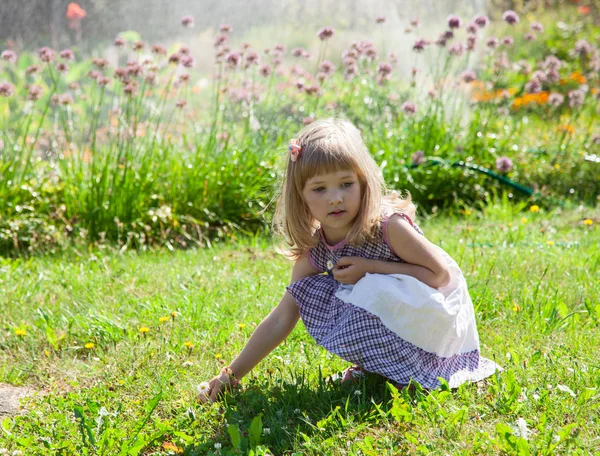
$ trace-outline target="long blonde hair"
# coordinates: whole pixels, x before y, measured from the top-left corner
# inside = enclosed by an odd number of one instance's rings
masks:
[[[329,118],[312,122],[301,131],[298,137],[301,153],[296,162],[290,161],[291,150],[285,156],[285,172],[276,195],[276,206],[272,226],[274,234],[283,236],[289,247],[281,252],[292,260],[296,260],[318,244],[319,238],[314,235],[319,223],[311,214],[302,194],[306,182],[314,176],[349,170],[357,174],[361,189],[361,202],[359,211],[346,237],[347,243],[356,246],[375,239],[379,223],[382,217],[382,209],[387,208],[403,211],[414,217],[415,209],[409,194],[405,199],[396,192],[388,191],[382,176],[380,169],[367,149],[357,128],[347,120],[335,118]]]

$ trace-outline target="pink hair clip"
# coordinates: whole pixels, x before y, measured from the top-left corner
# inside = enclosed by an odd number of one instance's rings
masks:
[[[290,157],[292,162],[296,162],[301,153],[301,147],[298,139],[291,139],[290,142],[289,149],[291,153],[291,157]]]

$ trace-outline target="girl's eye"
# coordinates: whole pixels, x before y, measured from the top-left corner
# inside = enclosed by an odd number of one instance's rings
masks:
[[[316,192],[321,192],[321,190],[325,187],[319,187],[312,190]]]
[[[347,182],[343,184],[345,188],[346,187],[349,187],[353,185],[355,183],[351,182]]]

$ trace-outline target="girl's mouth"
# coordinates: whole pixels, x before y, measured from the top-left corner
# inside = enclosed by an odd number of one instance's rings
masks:
[[[338,217],[344,214],[345,214],[346,211],[338,211],[334,212],[331,212],[329,215],[336,217]]]

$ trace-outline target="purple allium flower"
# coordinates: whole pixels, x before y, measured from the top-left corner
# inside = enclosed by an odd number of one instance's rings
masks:
[[[128,69],[124,68],[116,68],[114,72],[114,77],[124,83],[128,83],[129,81],[129,74]]]
[[[167,53],[167,51],[165,47],[159,44],[153,44],[151,48],[151,52],[157,55],[166,55]]]
[[[92,61],[92,62],[97,68],[102,69],[103,69],[109,66],[109,62],[105,59],[101,58],[94,58]]]
[[[554,69],[551,69],[546,72],[545,77],[546,75],[546,80],[550,83],[558,83],[560,80],[560,75],[558,71]]]
[[[228,40],[228,36],[224,34],[219,34],[215,39],[214,46],[217,47],[221,46],[223,44]]]
[[[450,54],[455,56],[459,56],[463,55],[464,51],[464,47],[462,43],[458,43],[451,45],[449,48],[449,52]]]
[[[99,78],[98,78],[97,82],[101,87],[105,87],[106,86],[110,83],[111,79],[109,77],[103,76]]]
[[[59,99],[58,102],[62,105],[64,106],[73,104],[74,102],[74,100],[71,94],[67,93],[66,93],[59,95]]]
[[[95,70],[90,70],[87,75],[90,79],[94,80],[98,80],[102,75],[99,71]]]
[[[410,20],[410,25],[414,28],[418,27],[420,22],[418,18],[414,18]]]
[[[2,52],[0,56],[2,60],[4,60],[14,64],[17,60],[17,55],[14,51],[10,50],[6,50]]]
[[[417,108],[415,104],[414,103],[410,101],[406,101],[401,105],[401,109],[408,115],[413,115],[417,112]]]
[[[223,33],[231,33],[232,30],[232,26],[228,24],[222,24],[220,27],[220,32]]]
[[[562,105],[564,101],[564,96],[560,93],[550,93],[549,97],[548,98],[548,103],[549,105],[557,107]]]
[[[462,80],[466,83],[469,83],[474,81],[475,79],[476,81],[476,73],[472,70],[465,70],[461,75]]]
[[[532,74],[531,79],[535,79],[539,81],[541,83],[546,82],[547,78],[546,75],[547,74],[542,71],[537,70]]]
[[[424,51],[425,47],[429,45],[430,43],[431,42],[425,39],[417,39],[414,44],[413,46],[413,50],[416,52],[420,52]]]
[[[531,30],[535,32],[542,33],[543,33],[544,29],[543,25],[541,23],[535,22],[531,24]]]
[[[531,73],[532,69],[531,64],[526,60],[520,60],[517,64],[520,73],[524,75],[527,75]]]
[[[321,94],[321,87],[317,85],[313,85],[309,86],[306,86],[305,89],[304,88],[306,94],[311,95],[317,95]]]
[[[528,93],[537,93],[541,92],[541,84],[539,80],[534,78],[533,78],[525,84],[525,91]]]
[[[335,67],[333,63],[327,60],[324,60],[319,66],[319,71],[320,71],[326,75],[329,75],[335,71]]]
[[[257,52],[250,50],[246,55],[246,62],[248,66],[253,65],[258,65],[259,63],[259,56]]]
[[[267,64],[261,66],[259,72],[263,77],[267,77],[271,74],[272,70],[271,66]]]
[[[504,36],[501,41],[502,45],[506,46],[507,47],[512,46],[514,43],[514,39],[510,36]]]
[[[178,53],[173,53],[169,58],[169,63],[178,64],[180,64],[179,63],[181,59],[181,55]]]
[[[46,63],[50,63],[54,61],[55,57],[55,54],[53,50],[48,47],[42,47],[42,48],[38,50],[38,54],[41,60]]]
[[[38,65],[30,65],[26,70],[26,74],[35,74],[40,72],[41,71],[41,67]]]
[[[114,45],[119,48],[124,47],[126,43],[127,42],[123,39],[124,38],[118,37],[114,40]]]
[[[508,23],[509,25],[513,25],[519,22],[519,17],[517,13],[512,10],[508,10],[503,13],[502,19]]]
[[[496,161],[496,169],[500,172],[505,173],[509,172],[512,168],[513,164],[511,159],[505,156],[501,156],[503,157],[499,157]]]
[[[485,28],[489,23],[489,19],[487,16],[483,15],[477,15],[473,20],[474,23],[480,28]]]
[[[58,71],[61,73],[65,73],[67,72],[69,68],[67,64],[63,62],[59,62],[56,66],[57,71]]]
[[[40,99],[43,93],[43,90],[41,86],[37,85],[32,85],[30,86],[29,87],[29,91],[27,97],[28,100],[35,101]]]
[[[194,58],[188,55],[183,55],[180,60],[181,65],[186,68],[193,68],[193,67],[195,63]]]
[[[546,57],[546,58],[542,64],[542,68],[549,70],[551,69],[558,70],[562,67],[562,61],[556,57],[552,55],[551,55]]]
[[[5,97],[9,97],[13,95],[14,93],[14,86],[11,84],[7,82],[4,82],[0,83],[0,96]]]
[[[190,77],[189,73],[181,73],[178,77],[178,83],[181,84],[185,84],[189,82],[190,78]]]
[[[466,25],[466,32],[472,35],[476,34],[478,30],[478,25],[473,22]]]
[[[292,55],[299,58],[301,57],[308,58],[306,57],[311,55],[305,49],[301,48],[296,48],[292,50]]]
[[[436,45],[441,48],[446,46],[447,42],[447,40],[444,35],[445,34],[441,34],[435,42]]]
[[[130,82],[124,87],[123,92],[127,95],[133,97],[135,97],[138,89],[136,84],[132,82]]]
[[[392,73],[393,68],[391,64],[387,62],[383,62],[379,64],[378,68],[378,72],[382,77],[386,77]]]
[[[181,19],[181,25],[187,28],[190,28],[194,26],[194,18],[188,14]]]
[[[157,81],[157,76],[155,72],[151,71],[146,74],[144,79],[145,79],[146,84],[150,85],[151,86],[155,85]]]
[[[182,99],[176,102],[176,106],[178,109],[182,109],[187,105],[187,101]]]
[[[146,45],[143,41],[137,41],[133,43],[132,48],[135,52],[140,51],[144,49]]]
[[[466,50],[469,51],[473,51],[475,48],[477,40],[477,37],[474,35],[468,35],[466,41]]]
[[[443,38],[447,41],[452,40],[454,37],[454,33],[452,30],[448,30],[443,33]]]
[[[534,41],[538,38],[537,37],[534,33],[530,32],[529,32],[524,35],[525,42],[526,41]]]
[[[582,106],[584,101],[585,95],[584,91],[579,89],[576,89],[569,92],[568,93],[568,103],[571,108],[580,107]]]
[[[335,31],[332,27],[323,27],[317,34],[318,38],[323,41],[328,39],[332,37],[333,36]]]
[[[449,28],[452,29],[460,28],[462,24],[462,21],[460,17],[456,15],[449,15],[447,19],[447,23]]]
[[[418,150],[412,154],[411,159],[413,165],[419,165],[423,164],[426,160],[425,154],[423,150]]]
[[[138,76],[142,74],[143,70],[143,69],[137,62],[133,61],[129,62],[128,63],[126,69],[128,75],[131,76]]]
[[[593,49],[593,48],[590,43],[586,40],[585,39],[581,39],[576,42],[574,48],[574,52],[578,55],[582,55],[591,54]]]
[[[282,44],[277,44],[273,49],[274,52],[273,55],[283,56],[285,53],[285,46]]]
[[[378,16],[376,19],[376,23],[379,24],[385,23],[386,19],[384,16]]]
[[[498,46],[499,42],[498,38],[494,37],[489,37],[486,42],[486,46],[491,49],[495,49]]]

